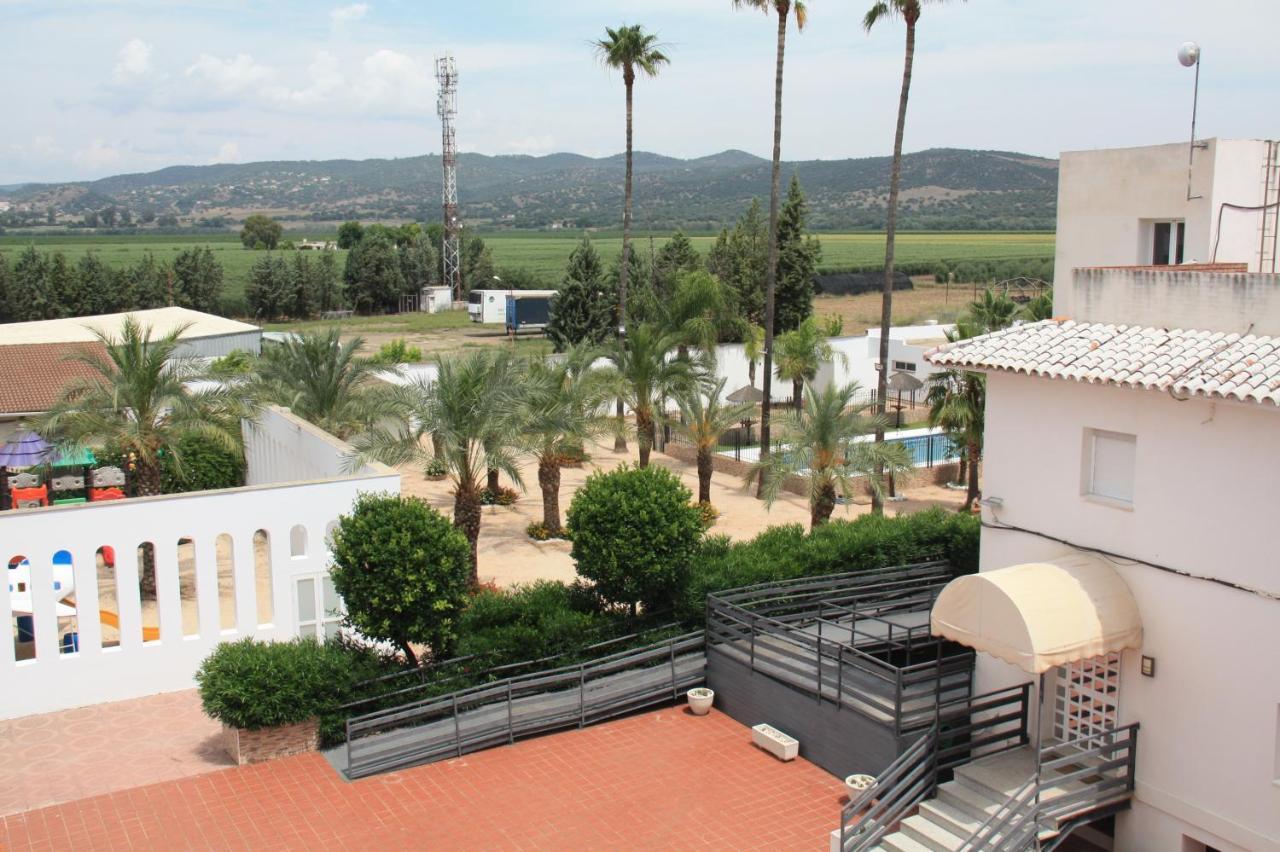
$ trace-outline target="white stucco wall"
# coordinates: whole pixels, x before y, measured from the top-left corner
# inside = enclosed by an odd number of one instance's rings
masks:
[[[1168,395],[995,373],[989,377],[984,495],[1004,501],[995,514],[984,508],[984,521],[1010,524],[1178,569],[1280,593],[1274,534],[1280,477],[1280,412],[1259,406],[1201,401],[1177,402]],[[1145,625],[1142,653],[1157,658],[1156,677],[1141,677],[1138,652],[1124,653],[1120,703],[1121,723],[1140,721],[1135,808],[1117,819],[1117,850],[1179,850],[1183,833],[1221,849],[1280,850],[1280,602],[1140,565],[1120,563],[1115,567],[1132,589]],[[1096,503],[1081,495],[1083,429],[1098,428],[1137,435],[1134,506],[1130,511]],[[987,570],[1062,554],[1069,548],[1024,533],[987,529],[983,531],[981,569]],[[980,654],[977,678],[981,691],[1028,679],[1018,670]]]
[[[1216,331],[1241,334],[1280,335],[1280,282],[1275,275],[1254,273],[1195,272],[1174,270],[1085,268],[1075,270],[1070,280],[1071,299],[1074,305],[1072,318],[1080,321]]]
[[[349,445],[316,426],[293,415],[287,409],[271,406],[262,410],[256,423],[243,422],[242,429],[245,440],[246,468],[246,486],[328,479],[344,476],[393,472],[388,468],[374,464],[352,465]]]

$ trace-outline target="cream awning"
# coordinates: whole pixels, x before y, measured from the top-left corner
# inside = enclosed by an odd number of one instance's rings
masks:
[[[1114,569],[1097,555],[1077,554],[1045,562],[1021,564],[958,578],[948,584],[936,600],[931,613],[931,632],[987,653],[1036,675],[1056,666],[1117,651],[1141,648],[1142,628],[1140,614],[1128,586]]]

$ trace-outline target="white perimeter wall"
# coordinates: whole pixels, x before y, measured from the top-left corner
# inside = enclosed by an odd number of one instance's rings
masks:
[[[49,570],[54,552],[67,549],[73,558],[79,639],[79,652],[59,653],[60,634],[51,582],[32,582],[36,657],[17,662],[11,637],[0,638],[0,719],[190,688],[198,665],[218,643],[244,638],[285,639],[298,635],[294,581],[302,577],[322,577],[328,570],[327,530],[361,492],[400,493],[399,474],[380,466],[354,477],[0,513],[0,555],[4,563],[19,553],[31,562],[33,581]],[[120,646],[103,648],[98,606],[96,551],[105,544],[115,549]],[[136,548],[145,541],[155,544],[160,639],[143,642]],[[178,539],[194,540],[198,633],[184,636],[178,569]],[[223,533],[231,536],[234,569],[235,627],[221,630],[216,538]],[[253,540],[258,529],[269,534],[271,623],[259,624]],[[9,595],[0,592],[0,624],[12,625]]]
[[[391,469],[372,464],[352,465],[349,445],[316,426],[293,415],[286,409],[272,406],[262,410],[257,423],[242,422],[246,459],[246,486],[336,478],[352,474],[386,473]]]
[[[1275,542],[1280,474],[1280,412],[1260,406],[1175,400],[1163,394],[995,373],[989,378],[983,495],[1004,500],[994,516],[984,508],[984,520],[1007,523],[1194,573],[1280,592],[1280,563]],[[1124,653],[1120,707],[1122,723],[1141,722],[1137,753],[1137,799],[1133,811],[1118,817],[1117,850],[1180,850],[1183,833],[1221,849],[1280,850],[1280,602],[1139,565],[1120,565],[1116,567],[1132,590],[1143,617],[1145,640],[1140,653]],[[1081,496],[1082,431],[1087,426],[1137,435],[1134,509],[1128,511],[1094,503]],[[1024,533],[983,529],[980,568],[987,570],[1067,553],[1069,548]],[[979,654],[978,687],[983,691],[1028,679],[1021,671]],[[1156,657],[1156,677],[1147,679],[1139,673],[1139,654]]]

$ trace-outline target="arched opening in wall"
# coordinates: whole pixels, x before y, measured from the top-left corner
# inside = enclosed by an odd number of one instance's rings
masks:
[[[119,619],[120,605],[115,551],[112,546],[104,545],[95,550],[95,558],[98,592],[98,615],[101,626],[101,643],[103,648],[119,647],[120,642]]]
[[[55,602],[55,614],[57,619],[60,653],[74,653],[79,651],[79,594],[75,587],[74,568],[73,559],[70,551],[64,549],[55,552],[52,559],[50,576]]]
[[[258,529],[253,536],[253,542],[258,623],[261,626],[272,624],[274,619],[274,599],[270,541],[270,535],[265,529]]]
[[[137,548],[137,562],[138,580],[141,611],[141,635],[144,642],[157,641],[161,638],[163,626],[161,622],[157,591],[156,552],[154,544],[148,541],[139,544]]]
[[[233,539],[229,533],[222,533],[215,540],[219,602],[219,623],[222,630],[234,629],[237,624]]]
[[[7,560],[7,586],[11,610],[11,633],[16,660],[28,660],[35,657],[35,648],[34,617],[32,612],[30,564],[24,555],[14,555]]]
[[[290,534],[290,552],[292,558],[302,558],[306,556],[307,544],[307,531],[304,525],[299,524],[292,527]]]
[[[198,599],[197,564],[194,540],[189,537],[180,537],[177,542],[178,580],[180,601],[182,616],[182,635],[187,636],[198,635],[200,630]]]

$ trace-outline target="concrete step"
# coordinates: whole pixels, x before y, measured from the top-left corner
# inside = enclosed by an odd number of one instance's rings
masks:
[[[889,852],[931,852],[931,848],[923,844],[902,832],[887,836],[881,840],[880,848]]]
[[[902,820],[900,828],[902,832],[934,852],[954,852],[962,847],[965,839],[949,831],[941,825],[933,821],[926,814],[918,814]]]

